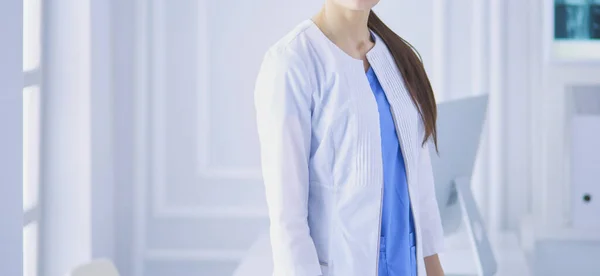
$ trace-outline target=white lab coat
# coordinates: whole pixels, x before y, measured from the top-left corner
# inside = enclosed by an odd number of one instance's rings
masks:
[[[260,70],[255,89],[255,103],[261,148],[262,168],[270,219],[270,233],[274,267],[274,276],[377,276],[383,179],[382,159],[378,108],[364,70],[363,62],[346,54],[328,39],[311,20],[306,20],[268,50]],[[404,85],[403,80],[388,49],[380,38],[375,35],[375,45],[367,54],[367,59],[377,75],[390,103],[404,157],[417,239],[418,275],[426,275],[423,257],[435,254],[442,248],[443,234],[435,193],[428,146],[422,147],[424,128],[417,110]]]

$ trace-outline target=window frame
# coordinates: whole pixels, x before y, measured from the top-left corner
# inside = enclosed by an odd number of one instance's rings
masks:
[[[22,185],[23,191],[23,222],[22,226],[23,240],[22,246],[23,252],[23,270],[24,276],[30,276],[25,274],[28,270],[26,256],[26,237],[25,232],[28,226],[36,225],[35,233],[34,246],[35,250],[34,254],[35,268],[33,275],[39,276],[41,272],[41,255],[42,203],[42,189],[40,173],[41,169],[41,149],[42,125],[42,103],[44,87],[43,82],[44,51],[45,31],[44,25],[45,15],[45,0],[23,0],[22,2],[23,22],[22,31],[23,35],[22,56],[22,63],[23,83],[22,90],[23,100],[25,100],[25,90],[30,87],[37,87],[38,102],[32,107],[37,109],[35,113],[37,118],[33,121],[36,129],[34,137],[25,137],[26,133],[30,135],[32,133],[26,132],[25,127],[28,126],[28,122],[23,121],[23,181]],[[37,20],[38,25],[36,35],[40,36],[34,41],[39,43],[37,53],[38,57],[37,64],[32,68],[25,69],[25,64],[26,57],[29,53],[26,42],[29,30],[25,28],[29,25],[24,22],[29,19],[25,14],[32,9],[37,12],[31,12],[35,16],[39,16]],[[34,203],[30,206],[25,206],[26,200],[30,196],[25,194],[26,180],[33,181],[36,188]],[[28,149],[26,152],[26,147],[35,150],[36,157],[33,163],[35,167],[31,170],[32,162],[29,157],[24,155],[30,155],[33,153]],[[38,7],[27,6],[29,1],[37,2]],[[24,105],[32,102],[24,103],[23,112],[27,111]],[[23,119],[28,118],[24,114]]]

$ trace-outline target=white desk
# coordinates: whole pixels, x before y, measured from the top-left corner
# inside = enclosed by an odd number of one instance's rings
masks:
[[[520,248],[516,233],[506,233],[494,234],[490,233],[489,237],[495,256],[498,266],[498,270],[496,276],[528,276],[532,275],[528,266],[526,257],[524,253]],[[456,234],[445,238],[446,246],[445,251],[440,254],[440,260],[447,276],[477,275],[477,269],[474,254],[470,247],[465,231],[460,231]]]
[[[530,265],[536,276],[561,276],[565,275],[588,276],[600,276],[600,229],[594,228],[569,228],[551,227],[546,225],[534,223],[535,219],[531,215],[524,218],[521,224],[521,235],[522,247],[526,248],[527,256],[530,256]]]

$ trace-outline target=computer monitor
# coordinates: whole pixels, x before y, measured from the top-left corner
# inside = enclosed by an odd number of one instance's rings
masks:
[[[497,264],[481,216],[470,187],[472,173],[480,143],[487,107],[488,95],[470,97],[438,104],[438,112],[437,129],[439,154],[432,147],[430,151],[437,199],[445,235],[455,232],[459,227],[461,222],[465,222],[466,229],[469,236],[476,260],[479,276],[490,276],[495,274],[497,270]]]
[[[438,104],[437,130],[439,155],[433,146],[430,149],[431,160],[434,173],[436,195],[442,218],[445,234],[451,234],[457,230],[461,222],[461,210],[458,201],[458,196],[452,182],[459,177],[471,177],[479,145],[487,107],[488,95],[484,95],[443,102]]]

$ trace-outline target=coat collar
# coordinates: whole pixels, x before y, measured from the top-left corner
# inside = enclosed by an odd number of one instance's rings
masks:
[[[407,89],[403,78],[390,51],[383,41],[377,34],[373,33],[376,40],[375,45],[367,54],[368,61],[379,79],[390,105],[403,155],[407,162],[405,162],[409,185],[414,185],[417,170],[415,161],[418,155],[419,151],[416,145],[420,145],[417,140],[419,122],[417,109],[413,102]]]

